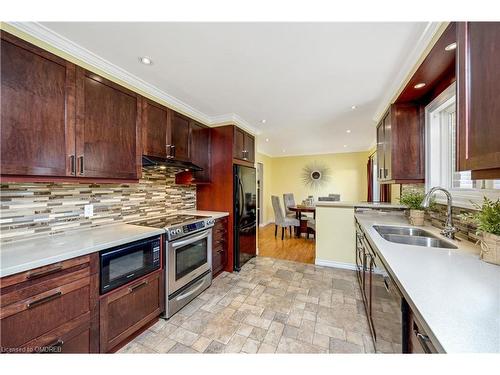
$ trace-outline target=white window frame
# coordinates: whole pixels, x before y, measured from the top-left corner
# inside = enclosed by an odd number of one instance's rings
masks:
[[[451,163],[449,156],[451,145],[447,144],[431,144],[431,138],[436,136],[443,137],[450,137],[449,131],[443,130],[441,126],[436,126],[440,119],[436,112],[440,112],[450,105],[456,102],[456,86],[454,82],[425,108],[425,148],[426,152],[425,191],[428,192],[432,186],[441,186],[448,190],[452,196],[453,200],[453,206],[468,208],[476,208],[473,203],[481,204],[484,196],[494,200],[500,198],[500,190],[496,189],[462,189],[452,188]],[[431,170],[431,152],[438,153],[445,158],[445,163],[440,162],[438,167],[434,166]],[[446,204],[446,200],[445,195],[441,193],[436,193],[436,202]],[[433,151],[430,147],[434,147]]]

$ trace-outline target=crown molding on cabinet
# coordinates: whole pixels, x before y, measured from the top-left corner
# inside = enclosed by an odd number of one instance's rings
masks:
[[[441,34],[445,29],[449,22],[428,22],[425,28],[411,52],[408,55],[398,72],[395,76],[379,104],[375,113],[374,114],[373,119],[377,124],[386,111],[388,107],[396,98],[405,86],[413,73],[418,67],[427,53],[437,40],[437,36]]]
[[[217,126],[230,124],[234,124],[252,134],[259,134],[260,130],[250,124],[237,114],[233,113],[216,116],[210,116],[196,109],[184,102],[151,84],[132,74],[90,51],[76,43],[46,27],[37,22],[5,22],[10,26],[59,50],[133,87],[158,100],[164,102],[167,106],[209,126]]]

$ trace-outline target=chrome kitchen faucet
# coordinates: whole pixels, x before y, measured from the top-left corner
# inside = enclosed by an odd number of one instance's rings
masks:
[[[441,234],[450,239],[455,239],[455,233],[458,231],[456,227],[453,226],[452,211],[452,197],[449,191],[441,187],[432,187],[428,192],[425,197],[422,203],[422,208],[428,208],[430,205],[431,196],[437,191],[441,191],[445,193],[447,200],[447,217],[446,221],[445,226],[441,232]]]

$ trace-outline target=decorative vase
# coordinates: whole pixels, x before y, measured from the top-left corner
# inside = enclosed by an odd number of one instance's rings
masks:
[[[423,226],[424,224],[424,216],[425,212],[422,210],[420,210],[410,209],[410,214],[409,218],[410,224],[417,226]]]
[[[482,232],[481,248],[480,259],[486,262],[498,265],[500,265],[500,236],[490,233]]]

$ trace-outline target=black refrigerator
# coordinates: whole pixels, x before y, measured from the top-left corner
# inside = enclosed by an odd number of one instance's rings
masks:
[[[234,270],[239,271],[246,262],[256,255],[257,198],[256,193],[256,169],[238,165],[233,165],[233,173],[234,231]]]

